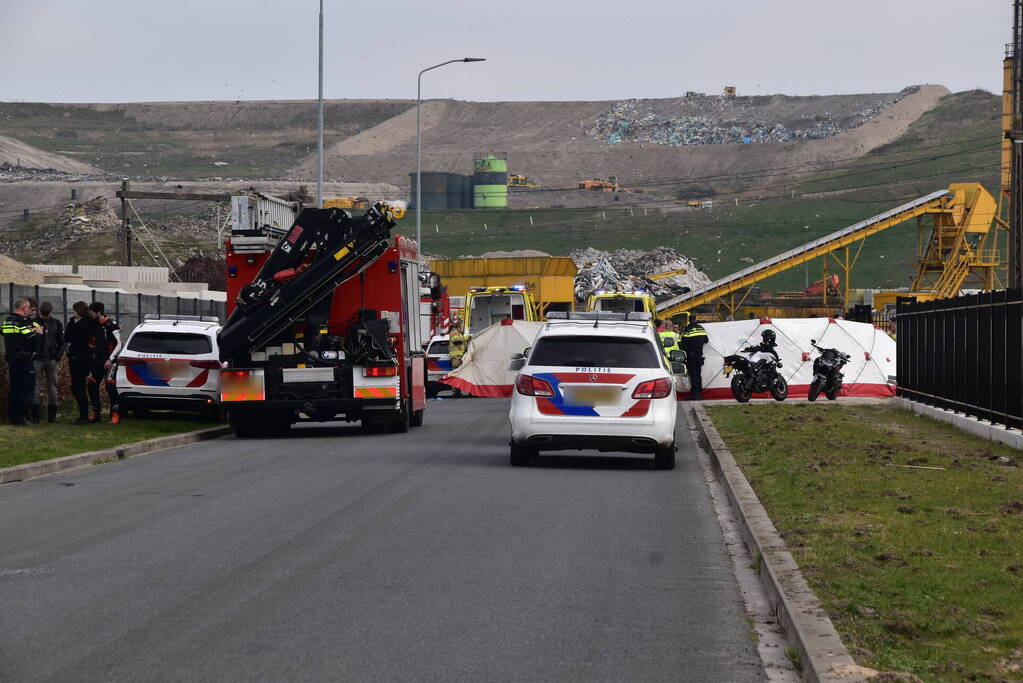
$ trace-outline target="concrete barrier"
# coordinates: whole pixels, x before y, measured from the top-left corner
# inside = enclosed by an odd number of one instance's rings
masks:
[[[88,452],[0,469],[0,484],[26,480],[34,477],[61,472],[81,467],[124,459],[151,452],[224,436],[230,433],[230,427],[224,425],[185,433],[171,435],[106,449]]]
[[[1016,449],[1023,450],[1023,432],[998,425],[967,415],[913,401],[905,398],[899,397],[895,399],[895,404],[903,409],[910,410],[918,414],[949,423],[961,430],[984,439],[1002,443]]]

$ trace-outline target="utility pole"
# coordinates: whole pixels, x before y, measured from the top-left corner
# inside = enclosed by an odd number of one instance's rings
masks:
[[[121,191],[120,195],[121,199],[121,205],[122,221],[120,238],[122,251],[122,265],[128,266],[132,265],[130,222],[128,211],[128,194],[130,190],[130,182],[128,178],[123,178]]]
[[[1008,134],[1011,144],[1011,173],[1010,186],[1011,190],[1009,214],[1009,267],[1007,287],[1014,288],[1023,288],[1023,0],[1014,0],[1013,16],[1012,67],[1012,111],[1011,128]]]
[[[316,196],[316,208],[322,208],[323,204],[322,186],[323,180],[324,155],[323,144],[323,26],[324,22],[323,7],[323,0],[320,0],[319,7],[319,69],[318,92],[318,118],[317,141],[317,173]]]

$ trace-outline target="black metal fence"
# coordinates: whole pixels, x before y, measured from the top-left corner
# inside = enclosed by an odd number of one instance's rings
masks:
[[[1012,289],[919,303],[898,303],[896,316],[897,336],[897,394],[908,399],[969,415],[1013,428],[1023,428],[1023,295],[1023,290]]]
[[[200,296],[189,298],[176,296],[150,295],[75,287],[63,287],[55,285],[20,285],[5,283],[0,285],[0,312],[5,316],[12,308],[16,299],[22,297],[32,297],[39,303],[49,301],[53,307],[53,315],[66,324],[72,312],[74,301],[82,300],[88,303],[99,301],[104,304],[105,313],[120,323],[123,339],[141,322],[147,314],[217,316],[222,323],[225,319],[225,302],[211,300]]]

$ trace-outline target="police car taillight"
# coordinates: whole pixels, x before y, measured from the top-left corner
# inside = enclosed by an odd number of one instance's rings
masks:
[[[554,392],[552,386],[545,380],[528,375],[520,375],[516,383],[516,388],[519,393],[526,396],[549,397],[554,397]]]
[[[632,395],[632,398],[639,399],[654,399],[667,397],[673,393],[673,384],[671,379],[667,378],[658,378],[660,379],[644,381],[637,386]]]

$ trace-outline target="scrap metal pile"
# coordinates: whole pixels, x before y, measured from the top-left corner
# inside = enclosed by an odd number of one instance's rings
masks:
[[[729,97],[694,95],[674,100],[625,100],[614,103],[608,111],[597,118],[585,133],[595,141],[606,144],[643,143],[674,146],[687,145],[786,142],[828,138],[861,125],[910,93],[910,88],[897,93],[874,95],[853,95],[831,97],[828,111],[818,111],[813,98],[781,96]]]
[[[623,249],[607,252],[591,248],[576,250],[569,254],[579,268],[575,281],[575,298],[582,303],[592,293],[599,290],[615,290],[631,291],[642,289],[651,293],[657,301],[665,300],[710,283],[710,278],[704,273],[688,258],[669,247],[658,247],[649,251]],[[654,275],[684,269],[684,273],[658,279],[650,279]]]

